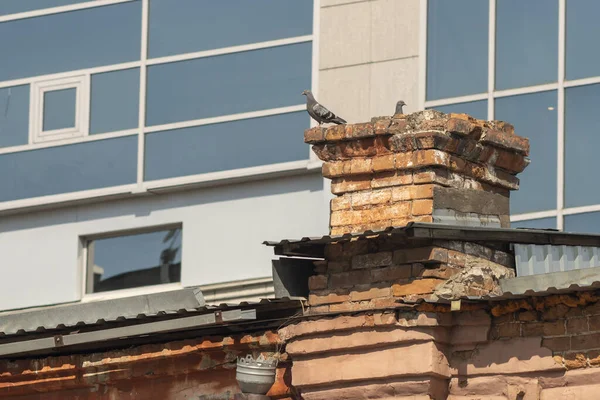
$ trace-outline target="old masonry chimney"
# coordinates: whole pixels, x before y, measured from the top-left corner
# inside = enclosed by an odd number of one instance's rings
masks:
[[[332,179],[331,191],[337,196],[331,201],[330,234],[335,235],[383,229],[392,226],[404,226],[411,221],[474,226],[509,227],[509,191],[518,189],[519,179],[515,176],[528,166],[529,141],[525,138],[516,136],[512,125],[503,122],[478,120],[465,114],[445,114],[432,109],[407,115],[399,114],[389,117],[372,118],[372,122],[334,126],[329,128],[316,127],[305,131],[305,142],[313,145],[313,150],[324,163],[322,170],[325,177]]]

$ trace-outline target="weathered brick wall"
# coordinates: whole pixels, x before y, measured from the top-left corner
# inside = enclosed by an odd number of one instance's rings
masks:
[[[445,114],[431,110],[411,114],[375,119],[369,123],[342,125],[326,128],[317,127],[305,131],[305,142],[313,144],[313,150],[324,163],[322,175],[332,179],[332,192],[339,196],[331,201],[331,234],[339,234],[385,228],[389,226],[404,226],[410,221],[433,222],[435,218],[449,217],[459,220],[470,217],[484,224],[498,223],[504,226],[509,226],[509,191],[518,189],[519,179],[515,176],[528,165],[529,144],[527,139],[515,135],[512,125],[497,121],[488,122],[475,119],[463,114]]]
[[[244,335],[233,337],[206,337],[192,340],[144,345],[121,350],[53,357],[15,360],[0,360],[0,398],[61,400],[68,399],[193,399],[230,400],[239,390],[235,375],[236,356],[251,353],[256,357],[260,353],[272,353],[281,342],[276,332],[265,332],[264,334]],[[285,359],[279,365],[276,382],[269,393],[274,399],[282,399],[291,397],[290,387],[289,364]]]
[[[325,250],[326,261],[316,261],[316,275],[309,278],[309,303],[312,313],[352,311],[393,307],[400,300],[455,298],[466,295],[472,296],[499,293],[498,279],[514,276],[514,259],[506,246],[485,246],[477,243],[437,240],[409,244],[402,239],[390,236],[329,244]]]
[[[451,312],[448,304],[400,305],[394,310],[340,316],[302,322],[285,328],[279,332],[287,342],[287,351],[292,360],[292,383],[306,400],[345,399],[391,399],[512,400],[597,399],[600,388],[600,293],[587,292],[578,294],[538,297],[520,300],[485,303],[465,303],[460,312]]]

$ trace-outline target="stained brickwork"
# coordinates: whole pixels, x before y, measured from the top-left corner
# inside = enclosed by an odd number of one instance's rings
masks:
[[[332,235],[406,225],[409,221],[433,222],[436,209],[491,218],[508,227],[509,203],[509,190],[518,190],[519,180],[516,175],[524,170],[528,164],[529,143],[527,139],[515,135],[512,125],[498,121],[481,121],[463,114],[445,114],[431,110],[411,114],[374,119],[369,123],[340,125],[329,128],[316,127],[305,131],[305,141],[313,145],[313,150],[323,162],[323,176],[332,179],[331,190],[337,197],[332,200],[330,224]],[[460,189],[460,193],[449,189]]]

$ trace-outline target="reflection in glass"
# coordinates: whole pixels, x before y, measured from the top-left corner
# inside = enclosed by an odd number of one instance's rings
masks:
[[[0,201],[5,201],[108,187],[112,186],[135,183],[136,179],[137,155],[137,135],[40,149],[15,153],[0,154],[0,186],[4,188],[0,193]]]
[[[23,85],[14,87],[0,89],[0,147],[6,147],[20,145],[28,144],[29,112],[29,95],[30,89],[29,85]]]
[[[181,273],[182,228],[174,228],[173,229],[93,240],[88,242],[88,261],[87,293],[93,293],[170,283],[180,281]]]
[[[530,152],[531,164],[519,175],[520,189],[511,193],[511,213],[515,214],[554,209],[556,208],[557,174],[556,162],[557,158],[557,118],[556,109],[557,95],[556,90],[538,93],[498,98],[495,103],[495,119],[509,122],[514,125],[516,134],[528,138],[530,142]]]
[[[596,184],[594,180],[586,179],[592,171],[597,171],[598,148],[600,147],[600,121],[598,114],[600,103],[600,84],[587,86],[575,87],[565,89],[565,203],[566,207],[572,207],[596,204],[600,203],[600,185]]]
[[[488,26],[489,2],[478,0],[428,0],[427,21],[427,75],[426,94],[427,100],[432,100],[487,92],[488,86]]]
[[[577,214],[567,215],[564,216],[564,232],[583,233],[591,233],[600,234],[600,212],[592,212],[588,213]]]
[[[0,3],[0,15],[4,15],[49,8],[73,4],[82,3],[90,0],[16,0],[2,0]]]
[[[556,229],[557,223],[556,225],[556,220],[555,216],[550,218],[543,218],[528,220],[513,222],[511,222],[511,228],[519,228],[540,229]]]
[[[443,106],[430,107],[436,110],[446,113],[464,113],[476,118],[480,119],[487,120],[487,100],[480,100],[482,101],[477,101],[461,103],[457,103]]]
[[[312,34],[313,0],[229,0],[225,1],[203,0],[151,0],[149,12],[149,54],[151,58],[220,48]]]
[[[75,127],[76,109],[76,101],[77,91],[74,87],[73,88],[65,89],[45,92],[43,102],[44,106],[43,115],[43,131],[47,131]]]
[[[570,80],[591,77],[600,75],[600,52],[597,51],[597,47],[590,48],[590,44],[595,42],[600,35],[600,25],[598,22],[598,15],[600,15],[600,2],[596,0],[568,0],[566,3],[566,79]]]
[[[97,74],[91,76],[91,101],[90,124],[90,134],[102,133],[135,128],[138,128],[139,99],[139,68],[126,70]]]
[[[496,17],[496,57],[495,88],[499,90],[529,86],[557,81],[558,55],[558,0],[497,0]]]
[[[221,123],[146,134],[145,179],[152,180],[219,171],[307,159],[308,153],[302,135],[297,134],[310,126],[309,117],[304,111],[286,114]]]
[[[141,0],[118,4],[17,20],[0,23],[0,37],[4,38],[0,43],[0,53],[2,57],[0,72],[0,81],[54,73],[139,60],[141,41]]]
[[[304,100],[300,93],[311,85],[311,42],[230,54],[186,61],[150,66],[148,70],[147,105],[147,125],[155,125],[294,105],[303,104]]]

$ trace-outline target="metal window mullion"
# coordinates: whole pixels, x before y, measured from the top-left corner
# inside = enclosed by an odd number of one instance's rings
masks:
[[[488,45],[488,97],[487,95],[488,102],[487,106],[488,116],[488,120],[492,120],[495,118],[494,105],[495,75],[495,54],[496,32],[496,0],[489,0],[489,8]]]
[[[140,84],[138,120],[138,143],[137,166],[137,185],[139,191],[144,191],[143,183],[144,177],[145,134],[144,131],[146,115],[147,60],[148,46],[149,0],[142,0],[142,13],[141,36],[140,72]]]
[[[565,161],[565,155],[564,151],[565,145],[565,134],[564,130],[565,120],[565,90],[564,86],[565,70],[565,65],[566,17],[566,0],[559,0],[558,59],[557,121],[557,216],[557,229],[562,230],[564,227],[564,218],[563,214],[564,208],[564,183]]]

